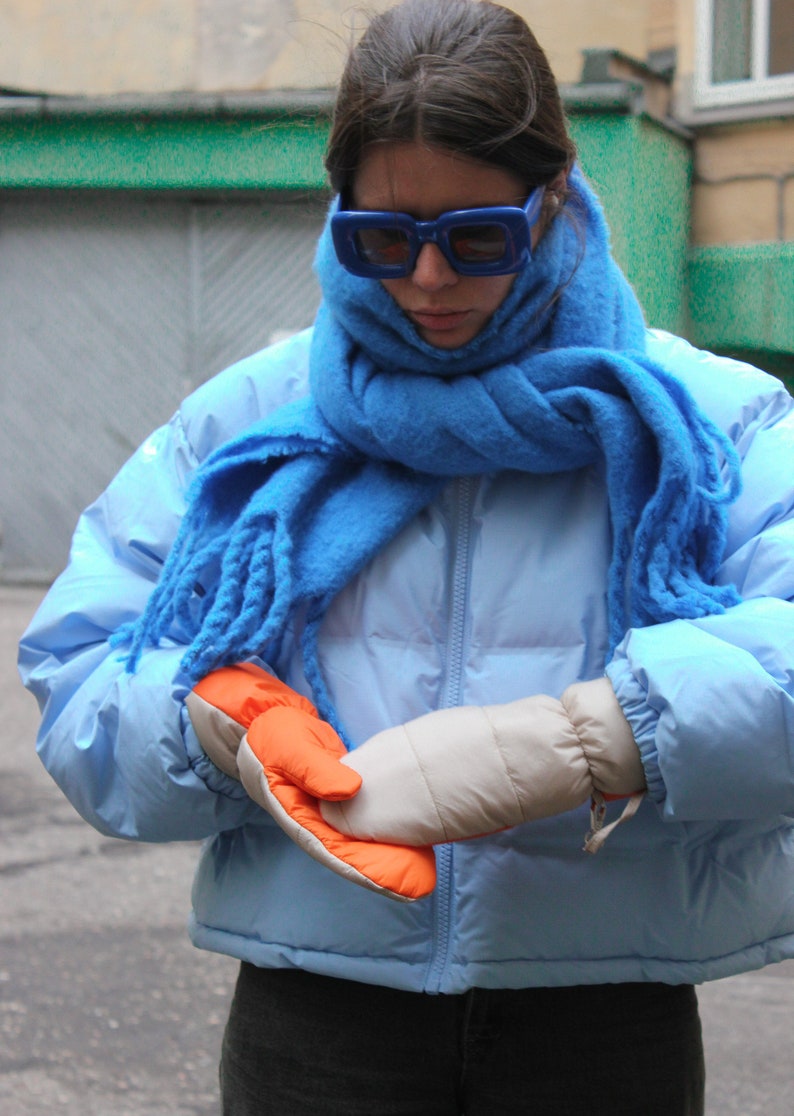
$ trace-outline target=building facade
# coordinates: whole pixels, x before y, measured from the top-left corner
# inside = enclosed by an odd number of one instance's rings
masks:
[[[152,427],[165,420],[187,391],[233,360],[311,321],[320,297],[311,270],[313,247],[328,202],[322,163],[335,82],[348,46],[365,23],[362,11],[341,0],[7,0],[0,11],[0,358],[0,578],[50,578],[63,564],[74,519]],[[604,6],[585,0],[514,0],[546,49],[558,77],[582,164],[602,198],[611,224],[615,253],[641,296],[650,324],[682,333],[699,345],[744,356],[786,377],[794,371],[794,0],[629,0]]]

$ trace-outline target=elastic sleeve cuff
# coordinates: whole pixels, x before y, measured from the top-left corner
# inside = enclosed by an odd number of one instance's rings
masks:
[[[184,741],[189,765],[191,769],[210,791],[232,799],[241,800],[248,798],[247,793],[241,783],[225,773],[211,761],[200,745],[185,705],[183,704],[180,714],[182,735]]]
[[[647,784],[648,796],[657,803],[663,803],[667,795],[659,764],[659,757],[656,745],[656,732],[660,715],[647,704],[647,692],[631,671],[626,659],[620,658],[609,664],[605,670],[625,716],[630,725],[635,741],[638,746]]]

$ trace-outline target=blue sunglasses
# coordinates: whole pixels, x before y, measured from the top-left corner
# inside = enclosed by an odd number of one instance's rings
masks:
[[[531,231],[540,216],[545,188],[540,186],[533,190],[523,207],[497,206],[448,211],[433,221],[417,221],[405,213],[338,209],[331,217],[331,232],[338,260],[346,270],[356,276],[380,279],[399,278],[412,274],[423,243],[435,243],[457,274],[473,276],[493,276],[520,271],[531,258]]]

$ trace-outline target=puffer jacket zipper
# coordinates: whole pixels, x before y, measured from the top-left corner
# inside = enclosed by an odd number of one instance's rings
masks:
[[[461,705],[463,697],[463,665],[465,652],[470,574],[472,513],[479,480],[474,477],[464,477],[456,482],[453,529],[451,533],[454,550],[451,574],[450,613],[445,684],[439,705],[446,708]],[[436,847],[437,882],[434,894],[434,928],[433,951],[426,981],[426,991],[436,993],[441,990],[449,959],[453,916],[454,892],[452,884],[454,850],[452,845],[441,845]]]

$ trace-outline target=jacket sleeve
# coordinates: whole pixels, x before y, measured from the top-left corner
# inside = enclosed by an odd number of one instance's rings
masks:
[[[298,391],[300,377],[282,377],[284,361],[268,359],[264,368],[251,358],[208,383],[186,402],[169,424],[154,433],[122,469],[105,492],[78,520],[67,567],[50,590],[20,643],[19,665],[23,680],[36,697],[43,714],[37,744],[43,763],[80,814],[103,834],[152,841],[200,839],[251,821],[272,825],[269,817],[250,800],[239,782],[220,771],[201,750],[184,704],[188,688],[179,668],[184,649],[178,633],[159,647],[145,651],[134,675],[126,671],[123,648],[112,648],[107,640],[121,624],[139,616],[157,579],[184,512],[186,486],[195,467],[215,445]]]
[[[759,820],[794,811],[794,403],[779,383],[742,365],[725,362],[716,418],[734,440],[743,462],[743,493],[731,510],[728,543],[719,580],[735,583],[744,600],[724,613],[695,620],[680,620],[628,632],[607,670],[640,749],[650,796],[662,807],[664,818],[680,821]],[[755,391],[728,416],[731,396],[744,389],[741,380],[749,380]]]

